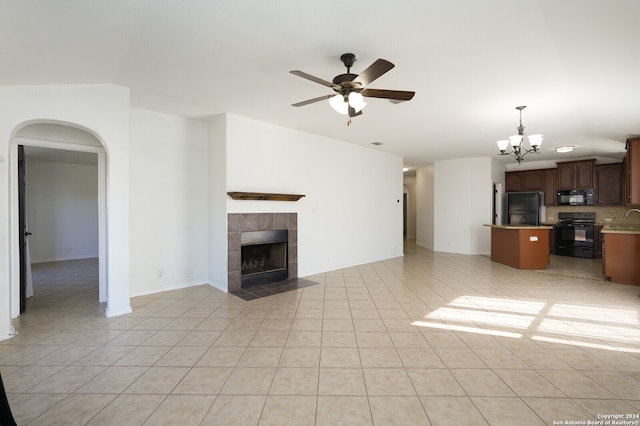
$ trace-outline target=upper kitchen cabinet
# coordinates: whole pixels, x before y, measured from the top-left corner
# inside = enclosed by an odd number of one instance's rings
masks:
[[[640,206],[640,138],[631,138],[627,140],[626,146],[625,167],[625,204],[635,206]]]
[[[557,188],[556,190],[557,174],[557,169],[554,168],[550,169],[544,169],[544,206],[555,206],[557,197],[556,196]]]
[[[623,174],[623,168],[622,163],[596,165],[594,170],[595,176],[595,184],[596,204],[601,206],[608,205],[622,205],[623,195],[623,182],[622,178]]]
[[[544,179],[545,175],[544,170],[540,169],[541,170],[533,170],[505,172],[506,192],[540,191],[544,191]]]
[[[557,190],[587,189],[594,188],[594,181],[593,177],[594,173],[594,166],[595,160],[579,160],[581,161],[576,161],[557,163]]]
[[[516,172],[505,172],[505,187],[506,185],[505,192],[518,192],[523,191],[524,181],[524,176],[522,172],[518,171]]]

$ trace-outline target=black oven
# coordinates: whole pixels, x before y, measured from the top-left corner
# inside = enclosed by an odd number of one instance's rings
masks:
[[[556,254],[559,255],[589,258],[594,258],[594,233],[595,213],[589,212],[579,212],[565,213],[561,212],[559,215],[559,220],[556,224]]]

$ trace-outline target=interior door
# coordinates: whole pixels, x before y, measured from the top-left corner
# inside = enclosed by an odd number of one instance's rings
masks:
[[[407,236],[407,213],[408,215],[407,208],[407,193],[403,193],[403,237],[406,238]]]
[[[26,190],[25,181],[25,160],[24,145],[18,145],[18,186],[19,228],[18,232],[19,236],[20,277],[20,313],[24,312],[26,308],[27,265],[26,239],[27,235],[26,222],[26,198],[25,194]]]

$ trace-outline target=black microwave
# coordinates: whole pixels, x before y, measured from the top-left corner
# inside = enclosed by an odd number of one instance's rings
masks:
[[[570,206],[579,205],[595,205],[594,196],[594,189],[581,189],[577,190],[563,190],[557,192],[557,206],[572,205]]]

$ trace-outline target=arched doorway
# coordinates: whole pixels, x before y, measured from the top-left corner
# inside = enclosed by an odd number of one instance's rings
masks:
[[[97,196],[98,272],[98,296],[99,302],[108,302],[107,275],[107,266],[106,183],[106,155],[105,150],[99,138],[89,131],[69,123],[31,122],[23,125],[18,129],[11,141],[11,163],[18,162],[19,147],[23,147],[29,152],[44,156],[49,155],[59,155],[63,153],[79,158],[86,154],[96,158],[97,178]],[[20,282],[25,270],[19,266],[25,255],[20,255],[21,234],[25,231],[18,226],[11,230],[11,311],[12,317],[18,316],[24,292]],[[20,216],[24,213],[20,207],[19,179],[16,175],[11,184],[11,207],[12,223],[21,224]],[[20,170],[17,164],[11,170]]]

